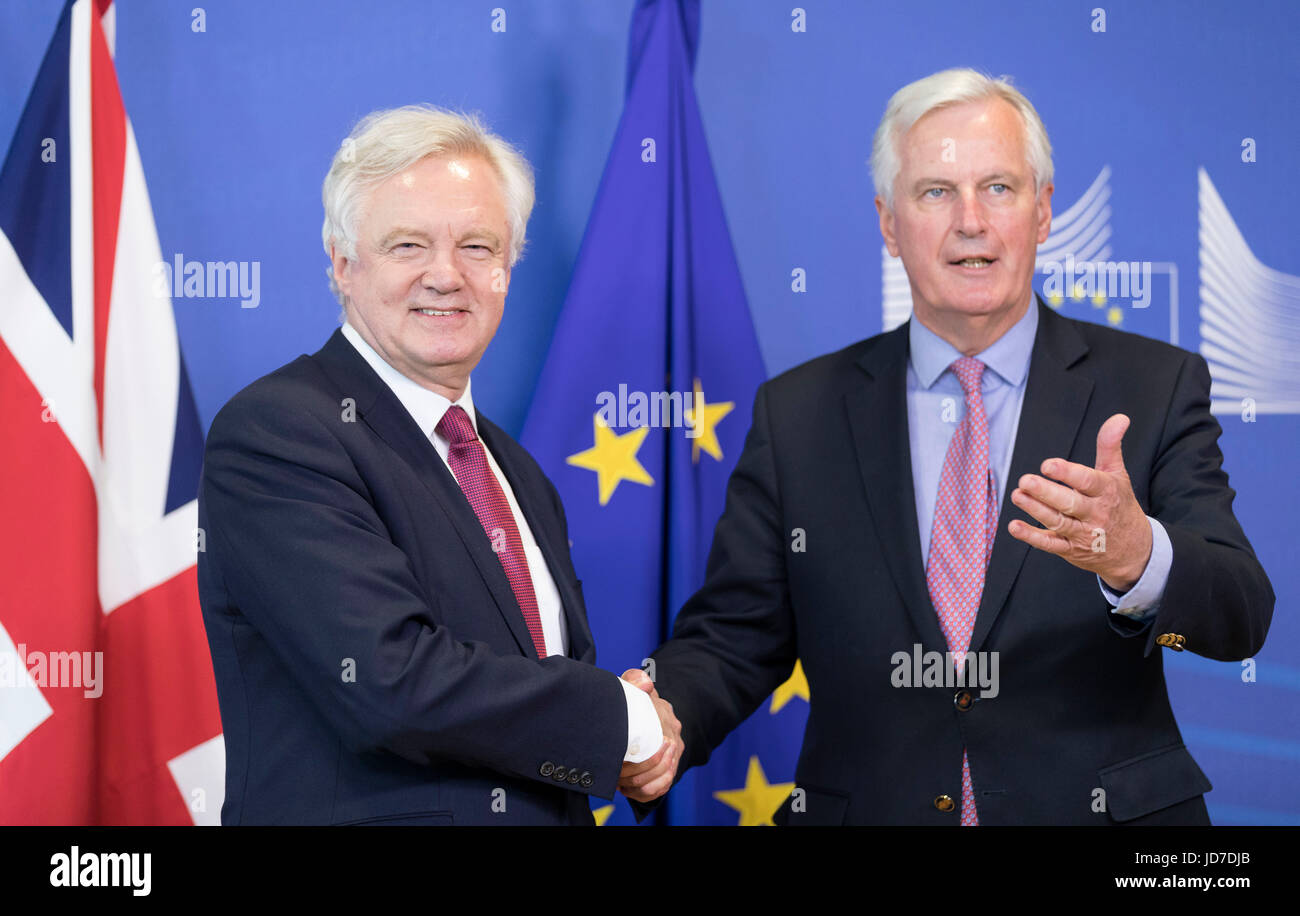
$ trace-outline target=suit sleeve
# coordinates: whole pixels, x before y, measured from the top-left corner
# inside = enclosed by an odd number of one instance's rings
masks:
[[[671,703],[684,731],[685,753],[679,771],[705,763],[716,746],[763,702],[791,673],[797,654],[794,619],[790,604],[786,565],[787,542],[783,527],[765,384],[756,395],[752,425],[728,486],[724,511],[715,529],[703,587],[682,608],[675,621],[672,638],[654,653],[656,688]]]
[[[612,798],[626,746],[627,716],[624,692],[613,674],[565,657],[537,659],[499,654],[487,644],[460,640],[435,620],[430,600],[453,601],[455,596],[425,596],[404,552],[393,543],[372,503],[369,486],[328,424],[307,411],[283,406],[279,397],[243,393],[220,413],[208,436],[201,492],[207,542],[231,603],[264,638],[288,672],[352,752],[387,752],[426,766],[445,758],[555,785],[538,771],[544,761],[591,772],[591,785],[566,785],[568,789]],[[465,572],[477,584],[476,570]]]
[[[1262,647],[1276,600],[1270,583],[1231,508],[1236,493],[1229,485],[1218,443],[1222,429],[1210,411],[1210,377],[1204,358],[1189,353],[1181,367],[1150,479],[1150,513],[1166,528],[1172,547],[1172,564],[1159,610],[1145,630],[1147,655],[1155,648],[1158,634],[1172,633],[1184,636],[1186,649],[1215,660],[1238,660],[1252,656]]]

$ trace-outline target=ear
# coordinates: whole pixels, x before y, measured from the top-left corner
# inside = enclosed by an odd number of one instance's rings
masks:
[[[1040,245],[1046,241],[1050,232],[1052,215],[1051,210],[1051,198],[1055,185],[1049,184],[1040,191],[1036,202],[1038,222],[1038,228],[1037,241]]]
[[[350,262],[338,249],[332,241],[329,252],[332,268],[332,275],[336,284],[346,300],[349,296],[350,280]]]
[[[892,213],[880,196],[876,196],[874,200],[879,217],[880,230],[890,256],[899,257],[899,250],[894,232],[894,218]]]

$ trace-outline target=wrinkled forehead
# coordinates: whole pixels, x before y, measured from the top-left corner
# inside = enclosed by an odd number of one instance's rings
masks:
[[[479,155],[446,153],[427,156],[373,185],[363,196],[360,215],[363,223],[399,217],[407,221],[424,217],[437,221],[452,219],[505,224],[506,208],[503,185],[496,171],[488,161]]]
[[[1004,171],[1027,171],[1029,166],[1024,124],[1016,108],[1001,97],[957,103],[932,110],[917,120],[897,141],[901,174],[912,174],[922,168],[945,168],[951,172],[964,169],[996,167]]]

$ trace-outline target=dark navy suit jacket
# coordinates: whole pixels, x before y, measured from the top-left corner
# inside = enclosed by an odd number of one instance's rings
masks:
[[[616,676],[594,667],[595,650],[578,581],[571,563],[563,508],[554,487],[524,449],[479,413],[478,431],[506,476],[547,562],[563,602],[571,656],[538,659],[504,570],[474,512],[424,430],[339,331],[316,354],[301,357],[239,392],[214,419],[207,441],[198,512],[206,541],[197,566],[202,609],[214,665],[225,739],[227,774],[222,824],[466,823],[477,824],[591,824],[588,794],[612,798],[627,742],[627,704]]]
[[[894,687],[895,653],[947,651],[922,568],[907,423],[908,324],[803,365],[762,385],[756,398],[752,427],[729,485],[726,507],[714,535],[705,585],[678,614],[672,639],[654,653],[657,687],[684,725],[685,767],[705,762],[714,747],[784,680],[799,657],[810,685],[811,709],[795,778],[800,793],[777,812],[778,823],[958,824],[963,748],[969,755],[980,824],[1208,823],[1202,795],[1212,787],[1184,746],[1168,700],[1158,637],[1209,658],[1241,660],[1261,648],[1273,611],[1274,593],[1235,517],[1217,440],[1221,430],[1209,410],[1209,375],[1203,358],[1160,342],[1061,317],[1042,304],[1011,466],[1011,482],[1055,456],[1094,466],[1097,430],[1112,413],[1126,413],[1133,420],[1121,447],[1138,503],[1167,529],[1173,548],[1172,565],[1159,612],[1141,624],[1112,614],[1094,575],[1014,539],[1006,530],[1011,518],[1035,522],[1011,503],[1007,486],[970,650],[999,653],[998,695],[943,687]]]

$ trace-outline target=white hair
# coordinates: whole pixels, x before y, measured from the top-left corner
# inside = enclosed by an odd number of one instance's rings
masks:
[[[517,149],[487,129],[475,115],[450,111],[430,105],[413,105],[373,112],[358,122],[336,152],[321,191],[325,215],[321,236],[327,254],[332,246],[348,259],[356,258],[357,227],[363,198],[378,184],[427,157],[445,155],[480,155],[499,176],[510,234],[510,266],[514,265],[523,254],[526,226],[536,197],[532,167]],[[328,272],[330,289],[342,305],[344,299],[330,268]]]
[[[956,68],[938,72],[904,86],[891,97],[873,138],[870,166],[876,193],[892,212],[893,206],[893,186],[901,168],[898,146],[902,138],[918,120],[930,112],[963,103],[998,97],[1009,102],[1019,114],[1023,127],[1027,161],[1034,173],[1037,191],[1052,183],[1054,172],[1050,144],[1045,127],[1033,105],[1010,81],[1010,77],[995,78],[970,68]]]

